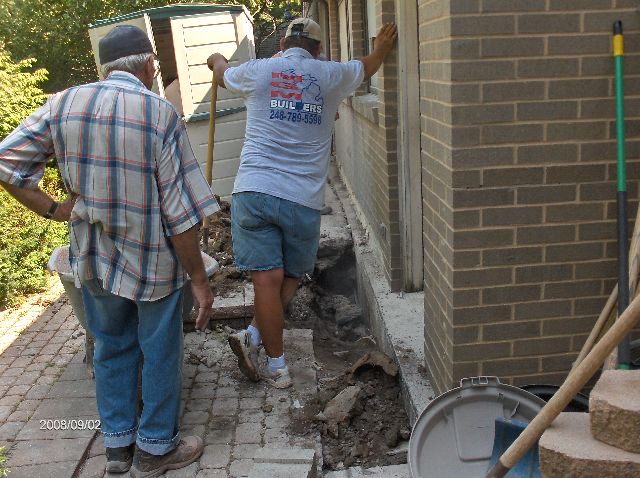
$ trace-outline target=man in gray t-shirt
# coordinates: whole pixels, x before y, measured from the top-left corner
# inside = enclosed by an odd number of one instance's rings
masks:
[[[238,270],[250,270],[255,292],[254,321],[247,329],[228,337],[231,348],[238,357],[241,371],[255,382],[262,379],[278,388],[286,388],[292,384],[284,359],[282,335],[283,325],[283,312],[295,293],[302,275],[313,270],[319,240],[320,212],[324,203],[324,195],[334,121],[340,102],[355,91],[362,81],[374,75],[395,44],[397,33],[395,24],[385,24],[378,33],[373,52],[362,59],[341,63],[318,60],[321,50],[321,29],[317,23],[307,18],[291,21],[285,36],[282,55],[277,58],[252,60],[232,69],[221,54],[210,55],[207,64],[216,74],[218,85],[243,96],[247,107],[246,136],[232,198],[232,230],[234,254]],[[264,344],[267,360],[258,365],[258,345]]]

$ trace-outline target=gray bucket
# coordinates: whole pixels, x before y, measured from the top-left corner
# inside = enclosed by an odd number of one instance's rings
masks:
[[[75,283],[69,259],[69,245],[56,248],[53,252],[49,260],[47,268],[51,272],[57,272],[74,311],[80,323],[85,330],[87,329],[81,293],[80,289],[75,287]],[[183,319],[188,317],[193,307],[193,300],[189,279],[185,284],[183,307]],[[201,252],[207,275],[210,277],[218,270],[219,266],[218,262],[213,258],[203,252]]]
[[[87,327],[83,302],[80,288],[75,288],[75,283],[69,258],[69,245],[56,248],[53,252],[48,262],[47,268],[51,272],[57,272],[74,312],[80,324],[85,330],[85,350],[87,367],[92,377],[93,371],[92,365],[93,361],[94,339]],[[185,283],[183,305],[183,320],[187,318],[191,312],[194,304],[189,280]],[[210,278],[219,267],[218,261],[206,254],[201,252],[207,274]]]
[[[430,402],[415,423],[409,443],[408,460],[412,478],[441,478],[484,477],[488,470],[492,454],[495,435],[495,420],[500,417],[528,423],[536,416],[546,403],[540,398],[519,388],[501,383],[497,377],[476,377],[463,379],[459,387],[446,392]]]

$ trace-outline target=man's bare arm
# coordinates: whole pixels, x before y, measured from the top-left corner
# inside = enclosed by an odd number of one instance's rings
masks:
[[[389,23],[382,26],[374,42],[374,49],[372,53],[361,59],[364,66],[365,75],[365,79],[367,79],[374,75],[378,70],[386,57],[393,50],[397,37],[397,26],[393,23]]]
[[[198,240],[198,228],[194,226],[185,232],[168,237],[173,246],[177,254],[181,264],[190,277],[193,295],[199,307],[196,322],[196,329],[203,330],[207,327],[210,317],[210,313],[214,300],[213,294],[209,285],[208,279],[200,251]]]
[[[26,207],[41,216],[45,215],[56,201],[45,192],[39,188],[34,190],[22,188],[6,183],[0,181],[0,183],[10,195]],[[58,205],[51,219],[60,222],[68,221],[75,202],[75,198],[71,196],[68,199]]]
[[[208,58],[207,63],[209,69],[215,72],[218,85],[221,87],[226,88],[224,81],[224,72],[230,67],[226,58],[222,54],[218,53],[214,53]]]

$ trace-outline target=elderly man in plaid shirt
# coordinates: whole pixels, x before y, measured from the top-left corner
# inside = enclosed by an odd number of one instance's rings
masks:
[[[107,454],[107,472],[127,472],[131,467],[131,477],[156,477],[168,470],[188,465],[199,457],[203,449],[201,437],[179,437],[182,351],[182,292],[187,272],[191,278],[193,294],[199,305],[197,327],[204,328],[208,323],[213,297],[198,246],[197,231],[199,222],[220,209],[192,152],[183,124],[170,103],[149,90],[158,71],[152,45],[143,31],[133,26],[117,26],[100,42],[99,53],[107,80],[79,86],[51,96],[45,105],[32,114],[0,144],[0,182],[8,192],[32,211],[51,219],[70,222],[71,260],[77,285],[81,285],[89,328],[96,338],[95,365],[97,402]],[[71,199],[59,204],[38,187],[47,160],[55,156]],[[138,366],[143,355],[142,394],[144,405],[139,421],[136,415]]]

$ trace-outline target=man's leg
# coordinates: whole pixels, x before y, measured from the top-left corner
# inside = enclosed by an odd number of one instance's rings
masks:
[[[279,357],[283,355],[283,307],[281,295],[284,277],[283,269],[274,269],[267,271],[252,271],[251,275],[254,288],[254,319],[260,332],[262,341],[266,352],[269,357]]]
[[[283,348],[283,331],[284,319],[283,314],[282,291],[284,279],[284,272],[282,268],[265,271],[252,271],[252,279],[254,287],[254,317],[260,332],[267,357],[267,362],[259,365],[259,377],[276,388],[288,388],[292,383],[288,369],[285,364]]]
[[[300,283],[301,279],[285,276],[280,290],[280,296],[283,313],[283,315],[294,296]],[[255,316],[254,316],[249,329],[252,336],[252,343],[257,347],[262,341],[257,322]]]
[[[180,438],[179,427],[180,404],[182,383],[183,340],[182,321],[183,289],[157,301],[149,302],[137,302],[139,319],[138,336],[144,359],[142,375],[142,393],[144,405],[140,419],[136,450],[130,476],[137,478],[152,476],[159,476],[167,470],[180,468],[189,465],[201,455],[204,447],[201,437],[189,436]]]
[[[141,354],[137,339],[137,330],[138,320],[135,302],[111,294],[102,290],[99,286],[92,284],[82,288],[83,301],[88,328],[95,338],[95,347],[93,359],[96,385],[96,399],[104,442],[107,449],[107,472],[128,472],[133,457],[131,445],[136,441],[136,411],[138,370]]]

